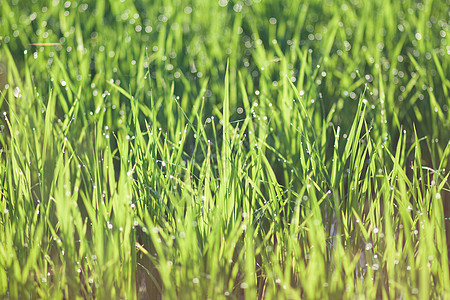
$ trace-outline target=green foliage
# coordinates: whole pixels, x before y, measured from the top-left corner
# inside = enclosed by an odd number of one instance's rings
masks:
[[[0,296],[7,298],[70,298],[127,299],[164,297],[169,299],[264,298],[270,299],[331,298],[450,298],[449,271],[450,189],[448,178],[450,146],[448,5],[443,1],[227,1],[112,1],[29,1],[9,0],[0,2],[0,106],[2,111],[0,146]]]

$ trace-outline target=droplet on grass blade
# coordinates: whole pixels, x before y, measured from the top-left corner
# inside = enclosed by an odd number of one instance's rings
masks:
[[[249,287],[247,283],[246,282],[242,282],[240,285],[240,288],[243,289],[247,289]]]

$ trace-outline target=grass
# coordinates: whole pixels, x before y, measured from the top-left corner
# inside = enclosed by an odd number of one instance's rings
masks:
[[[450,189],[448,178],[450,147],[449,94],[449,63],[448,4],[444,1],[287,1],[137,1],[29,1],[9,0],[0,2],[0,104],[2,113],[0,143],[0,296],[7,298],[73,298],[124,299],[149,298],[185,299],[324,298],[444,299],[450,297],[449,272]]]

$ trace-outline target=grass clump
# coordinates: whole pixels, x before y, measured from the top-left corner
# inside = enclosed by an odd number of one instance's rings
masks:
[[[0,165],[0,296],[7,298],[53,298],[234,298],[445,298],[449,296],[449,157],[450,153],[448,29],[446,3],[438,1],[286,1],[146,1],[13,1],[0,1],[1,106]]]

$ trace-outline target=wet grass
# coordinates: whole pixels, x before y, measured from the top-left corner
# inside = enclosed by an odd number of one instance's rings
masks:
[[[356,298],[449,298],[450,188],[448,178],[450,148],[448,3],[444,1],[250,1],[54,1],[27,1],[9,0],[0,2],[0,104],[2,115],[0,122],[0,296],[7,298],[92,298],[244,299]]]

